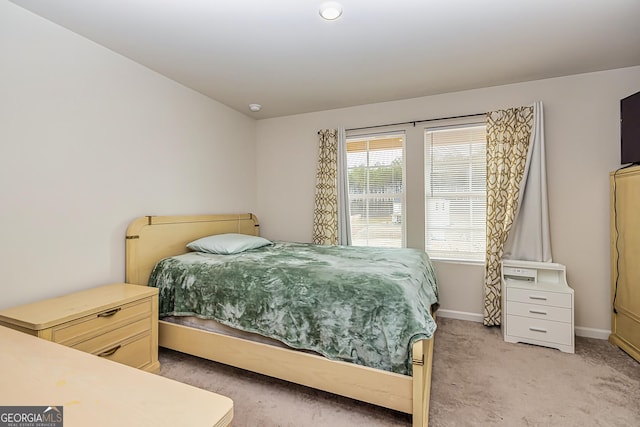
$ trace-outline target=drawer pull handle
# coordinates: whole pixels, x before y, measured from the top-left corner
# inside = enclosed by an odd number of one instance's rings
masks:
[[[531,310],[530,308],[529,312],[533,314],[547,315],[547,312],[546,312],[539,310]]]
[[[101,313],[96,316],[98,317],[110,317],[114,315],[121,310],[121,307],[120,307]]]
[[[98,354],[99,357],[108,357],[116,353],[121,347],[121,345],[117,345],[111,349]]]
[[[547,333],[547,330],[539,328],[531,327],[530,326],[529,330],[532,331],[536,332]]]
[[[530,299],[535,300],[541,300],[546,301],[547,299],[546,297],[542,296],[529,296]]]

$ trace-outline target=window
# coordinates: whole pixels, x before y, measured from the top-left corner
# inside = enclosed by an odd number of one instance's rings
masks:
[[[476,261],[485,261],[486,224],[486,125],[468,125],[444,128],[426,129],[424,134],[425,146],[425,244],[426,250],[432,258],[441,259]]]
[[[404,204],[404,133],[350,137],[346,141],[352,244],[359,246],[394,247],[404,247],[404,230],[403,226]]]

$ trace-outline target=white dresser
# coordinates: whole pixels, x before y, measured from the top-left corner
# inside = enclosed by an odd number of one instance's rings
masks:
[[[505,342],[520,342],[555,348],[568,353],[574,353],[574,290],[568,286],[566,278],[566,269],[564,265],[553,263],[509,260],[503,260],[502,265],[502,302],[503,312],[502,329]]]

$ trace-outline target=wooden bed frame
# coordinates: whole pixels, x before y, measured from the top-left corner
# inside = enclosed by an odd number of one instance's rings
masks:
[[[171,349],[247,370],[414,415],[412,427],[426,427],[428,423],[433,349],[433,339],[416,341],[412,349],[412,362],[413,376],[402,375],[350,363],[333,360],[307,353],[250,341],[225,335],[166,322],[159,321],[159,346]],[[154,265],[163,258],[188,252],[187,243],[198,238],[214,234],[231,233],[259,235],[258,218],[252,214],[229,215],[161,216],[149,216],[136,219],[128,226],[126,238],[126,282],[146,286]]]

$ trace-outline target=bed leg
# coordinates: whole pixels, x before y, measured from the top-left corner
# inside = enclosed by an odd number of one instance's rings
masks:
[[[412,351],[413,385],[413,427],[427,427],[428,423],[431,381],[431,374],[434,338],[427,340],[420,340],[413,344]]]

